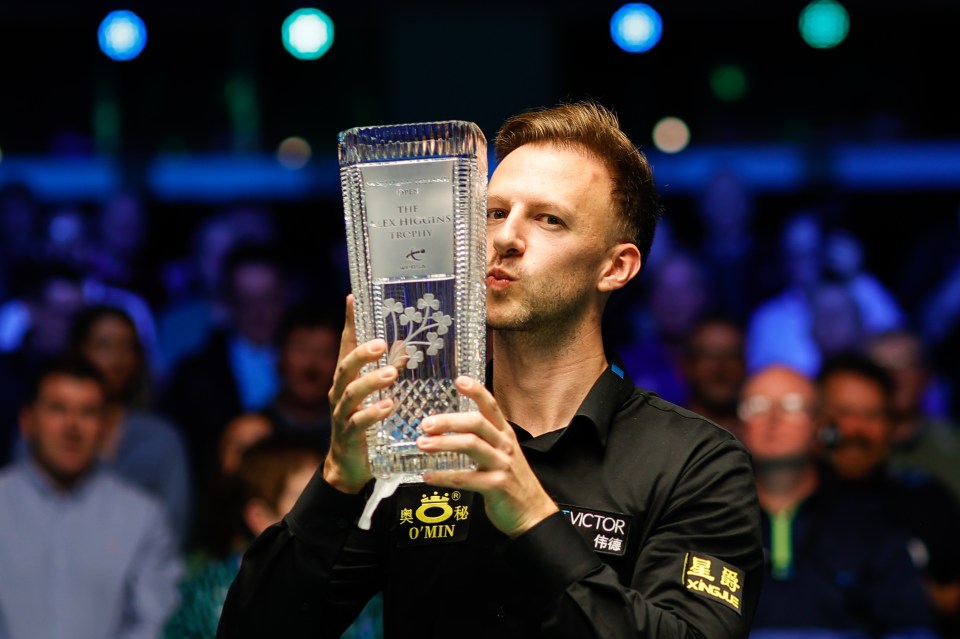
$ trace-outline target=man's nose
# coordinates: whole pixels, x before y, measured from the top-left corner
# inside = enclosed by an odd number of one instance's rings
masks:
[[[521,254],[525,249],[525,243],[523,240],[523,223],[520,215],[514,214],[508,214],[507,217],[492,229],[489,229],[493,247],[497,255],[502,256]]]

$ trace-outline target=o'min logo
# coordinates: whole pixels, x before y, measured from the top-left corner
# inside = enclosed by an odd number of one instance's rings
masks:
[[[429,496],[422,494],[421,504],[416,511],[416,516],[419,521],[429,524],[434,524],[442,522],[451,517],[454,511],[449,502],[449,493],[445,493],[441,496],[438,491],[434,491],[433,495]]]

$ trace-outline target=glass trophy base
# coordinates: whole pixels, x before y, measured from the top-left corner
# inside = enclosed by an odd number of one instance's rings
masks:
[[[394,442],[390,444],[372,444],[369,450],[369,459],[373,475],[379,479],[400,478],[401,483],[422,482],[422,475],[426,472],[454,470],[473,470],[477,467],[468,456],[460,453],[433,452],[427,453],[419,449],[415,442]],[[378,436],[374,432],[373,437]]]

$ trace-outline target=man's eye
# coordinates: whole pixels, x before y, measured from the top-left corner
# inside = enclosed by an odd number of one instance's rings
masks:
[[[506,211],[497,209],[493,210],[487,211],[487,219],[504,219],[506,216]]]
[[[549,225],[561,225],[562,221],[558,217],[551,215],[544,215],[543,220]]]

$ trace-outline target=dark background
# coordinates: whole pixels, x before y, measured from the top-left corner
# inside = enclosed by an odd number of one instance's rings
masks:
[[[686,1],[654,4],[665,20],[662,42],[646,54],[627,54],[609,38],[609,19],[620,2],[323,2],[304,5],[292,2],[151,2],[1,2],[0,16],[0,183],[17,179],[31,183],[44,201],[73,200],[93,206],[121,185],[141,188],[150,198],[157,259],[184,251],[191,225],[211,207],[234,199],[267,201],[289,233],[292,248],[308,251],[319,241],[337,241],[341,211],[335,158],[337,132],[353,126],[452,118],[476,121],[490,137],[506,117],[523,109],[591,96],[617,110],[625,130],[652,159],[669,215],[683,238],[695,244],[703,235],[696,202],[713,172],[732,165],[742,172],[758,203],[754,230],[765,240],[772,238],[785,214],[799,206],[827,201],[867,243],[869,265],[892,287],[921,235],[955,233],[960,172],[960,122],[954,94],[960,57],[960,3],[945,0],[893,1],[846,0],[852,26],[848,38],[835,49],[813,50],[799,36],[796,19],[806,2]],[[296,61],[280,44],[280,23],[299,6],[317,6],[335,20],[335,42],[318,61]],[[131,9],[147,22],[147,49],[133,62],[113,62],[99,51],[95,31],[108,10]],[[667,114],[683,118],[691,126],[692,145],[673,157],[658,153],[651,143],[652,126]],[[709,90],[709,73],[722,64],[738,64],[747,74],[747,93],[736,103],[721,102]],[[273,160],[278,143],[292,134],[305,138],[313,148],[312,162],[296,173],[281,168]],[[784,183],[771,177],[757,147],[785,149],[797,159],[798,174]],[[857,150],[861,180],[842,172],[838,160],[849,147]],[[255,163],[259,183],[239,177],[242,162]],[[164,162],[174,162],[165,182],[159,176]],[[888,158],[878,170],[862,160]]]

